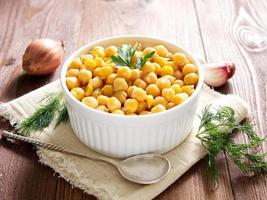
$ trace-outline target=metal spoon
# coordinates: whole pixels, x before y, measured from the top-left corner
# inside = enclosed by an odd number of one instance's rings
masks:
[[[126,159],[121,161],[117,161],[113,159],[106,157],[97,157],[85,155],[69,150],[67,148],[53,144],[44,142],[39,140],[26,137],[19,135],[6,131],[2,131],[1,134],[4,137],[21,141],[33,144],[42,147],[52,150],[69,154],[89,159],[94,160],[106,162],[116,167],[122,176],[128,180],[136,183],[143,184],[150,184],[155,183],[159,181],[165,177],[169,172],[171,168],[171,164],[167,158],[158,154],[142,154],[130,157]]]

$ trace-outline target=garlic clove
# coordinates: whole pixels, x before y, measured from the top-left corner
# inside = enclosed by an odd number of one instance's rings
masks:
[[[46,75],[51,73],[56,70],[57,67],[59,67],[62,61],[64,54],[64,46],[62,41],[58,41],[50,39],[35,39],[27,47],[23,56],[23,61],[22,66],[24,70],[27,74],[32,75]]]
[[[204,78],[204,82],[208,85],[212,87],[217,87],[221,86],[226,83],[228,79],[229,79],[233,76],[235,72],[235,68],[236,68],[234,64],[229,62],[218,62],[220,63],[215,63],[203,64]]]

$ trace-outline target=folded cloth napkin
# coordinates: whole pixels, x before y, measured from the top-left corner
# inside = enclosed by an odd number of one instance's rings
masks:
[[[37,147],[37,153],[40,159],[40,162],[51,167],[62,177],[73,185],[80,188],[87,193],[95,195],[98,199],[121,199],[134,200],[151,199],[155,197],[163,191],[174,182],[194,164],[206,155],[206,151],[202,146],[200,142],[195,136],[199,123],[197,115],[192,133],[186,138],[184,142],[174,149],[164,155],[170,160],[172,167],[170,172],[166,178],[155,184],[145,186],[130,182],[122,178],[114,167],[106,163],[91,160],[82,158]],[[61,90],[60,81],[56,81],[7,103],[0,104],[0,116],[10,121],[11,125],[15,126],[19,122],[33,112],[38,106],[42,98],[49,92]],[[101,157],[104,156],[91,150],[80,142],[76,137],[69,123],[63,123],[55,128],[51,126],[42,132],[38,132],[30,136],[44,141],[64,146],[79,153]],[[236,96],[230,95],[222,95],[204,86],[202,91],[197,113],[201,114],[202,109],[209,104],[223,106],[231,106],[235,111],[237,120],[241,122],[248,114],[248,107],[246,103]]]

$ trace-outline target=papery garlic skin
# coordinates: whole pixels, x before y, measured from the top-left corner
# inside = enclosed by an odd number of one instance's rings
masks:
[[[57,41],[50,39],[34,39],[26,49],[24,54],[23,57],[23,61],[22,66],[26,73],[30,75],[46,75],[51,73],[55,71],[57,67],[59,67],[62,61],[64,54],[64,46],[62,41]]]
[[[235,71],[235,65],[232,63],[227,62],[223,62],[221,63],[215,63],[205,64],[203,65],[204,77],[204,82],[208,85],[212,87],[219,87],[226,83],[228,79],[229,79],[234,75]]]

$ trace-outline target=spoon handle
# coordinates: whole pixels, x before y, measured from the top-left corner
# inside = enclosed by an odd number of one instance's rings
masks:
[[[2,131],[1,134],[3,137],[17,140],[36,145],[37,146],[52,150],[59,152],[66,153],[72,155],[89,159],[94,160],[106,162],[113,165],[117,167],[118,166],[118,162],[112,159],[105,157],[97,157],[89,156],[82,154],[69,150],[65,147],[61,146],[46,142],[44,142],[40,140],[27,137],[19,135],[6,131]]]

